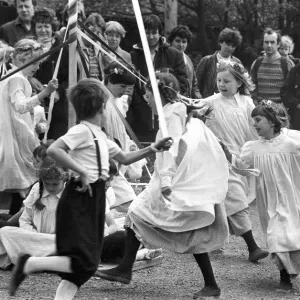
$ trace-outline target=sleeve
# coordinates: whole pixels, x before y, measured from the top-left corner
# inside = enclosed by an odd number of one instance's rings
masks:
[[[34,97],[27,98],[24,93],[24,89],[22,83],[19,78],[15,77],[9,80],[9,90],[10,100],[14,108],[18,113],[23,114],[32,111],[34,107],[40,104],[40,102],[37,95],[33,96]]]
[[[174,74],[178,80],[180,85],[180,90],[182,94],[187,94],[188,92],[188,83],[187,70],[186,65],[184,61],[183,55],[181,52],[177,51],[176,50],[176,55],[174,58],[174,65],[173,63],[174,70]]]
[[[107,144],[109,153],[109,157],[112,158],[121,152],[122,150],[115,142],[107,138]]]
[[[182,114],[174,113],[170,117],[168,123],[168,128],[169,136],[173,137],[174,142],[173,146],[167,151],[160,153],[162,157],[160,169],[159,174],[161,181],[161,187],[171,187],[172,179],[177,169],[176,158],[178,154],[178,150],[180,139],[183,133],[183,119],[181,115]]]
[[[296,69],[294,66],[290,71],[287,77],[284,82],[283,86],[281,88],[281,93],[280,91],[281,97],[281,98],[285,106],[289,108],[294,108],[299,102],[300,104],[300,98],[298,99],[295,94],[295,85],[296,73]]]
[[[208,61],[206,57],[205,57],[201,59],[196,69],[196,74],[199,90],[202,96],[204,92],[204,85],[205,87],[204,80],[205,80],[204,77],[205,74],[207,61]]]
[[[252,142],[249,142],[245,143],[241,150],[240,156],[239,157],[233,156],[233,164],[237,167],[241,169],[253,168],[254,166],[254,155],[252,147]]]
[[[193,73],[192,88],[191,94],[192,98],[197,99],[203,98],[202,97],[202,96],[199,89],[198,82],[196,74],[195,69],[193,69]]]
[[[254,101],[257,101],[258,93],[257,86],[258,82],[257,75],[257,62],[258,64],[257,60],[255,60],[252,65],[250,70],[250,74],[252,81],[255,86],[254,90],[251,93],[251,95]]]
[[[91,134],[87,127],[79,123],[79,125],[76,125],[69,129],[69,131],[63,136],[59,138],[63,140],[70,150],[78,149],[86,147],[89,145],[86,137]],[[91,140],[92,142],[92,137]]]
[[[295,66],[294,62],[290,59],[287,59],[287,64],[288,70],[289,72],[292,68],[293,67]]]
[[[29,194],[25,200],[23,201],[25,207],[23,212],[21,216],[20,217],[19,222],[20,228],[21,228],[28,231],[37,232],[37,231],[33,223],[33,214],[34,214],[33,210],[33,206],[36,200],[38,199],[39,195],[39,183],[36,183],[32,188]]]
[[[9,44],[9,39],[2,25],[0,28],[0,39],[3,40],[8,44]]]

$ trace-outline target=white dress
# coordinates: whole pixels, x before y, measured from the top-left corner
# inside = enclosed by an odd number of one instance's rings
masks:
[[[273,257],[281,270],[284,266],[290,274],[296,274],[300,273],[300,143],[290,138],[286,134],[282,134],[270,140],[260,139],[256,141],[247,142],[243,147],[239,158],[247,165],[253,166],[261,171],[261,175],[256,178],[256,185],[257,205],[261,226],[266,239],[269,252],[274,254]]]
[[[32,153],[37,144],[35,137],[31,113],[33,113],[33,108],[39,104],[38,96],[31,97],[32,90],[30,84],[20,71],[0,83],[0,166],[0,191],[7,190],[21,190],[29,187],[37,180],[35,170],[33,164],[33,157]]]
[[[204,253],[220,248],[228,239],[228,231],[224,200],[227,192],[228,182],[228,168],[225,156],[217,140],[211,131],[199,119],[193,119],[186,126],[186,106],[179,102],[165,105],[163,109],[168,127],[169,135],[173,137],[174,142],[170,150],[156,154],[154,173],[148,187],[132,203],[129,208],[125,224],[133,229],[138,239],[148,248],[155,248],[159,247],[180,253]],[[171,186],[172,192],[168,201],[161,193],[161,187]],[[155,139],[160,139],[162,135],[160,130]]]
[[[46,207],[42,210],[38,210],[34,204],[39,198],[39,183],[36,183],[31,190],[30,193],[24,202],[25,208],[19,220],[20,227],[4,227],[0,229],[0,268],[6,268],[11,264],[15,264],[18,257],[23,253],[24,253],[39,257],[53,255],[56,253],[55,231],[56,221],[56,210],[62,191],[56,195],[50,195],[45,189],[43,192],[41,202]]]
[[[110,138],[116,139],[120,142],[122,150],[125,152],[129,152],[131,146],[137,146],[129,137],[127,133],[124,125],[114,106],[112,102],[114,102],[117,107],[119,102],[119,109],[121,113],[124,113],[124,109],[122,105],[120,107],[120,100],[117,102],[115,98],[111,95],[110,99],[107,102],[106,107],[104,113],[104,121],[102,125],[105,128],[106,132]],[[116,202],[113,206],[117,206],[125,203],[131,201],[136,198],[135,192],[126,179],[124,175],[128,169],[128,166],[124,166],[122,165],[118,176],[115,176],[111,183],[116,195]],[[147,161],[143,160],[134,164],[137,168],[141,169],[146,162]]]
[[[241,95],[238,92],[233,98],[226,98],[220,94],[216,94],[207,98],[203,99],[203,101],[208,107],[212,106],[213,110],[206,122],[207,127],[211,129],[218,139],[224,143],[232,154],[239,155],[242,147],[247,141],[256,140],[258,136],[253,126],[253,121],[251,117],[251,113],[254,108],[253,100],[249,96]],[[230,168],[228,192],[225,202],[227,216],[231,216],[248,207],[248,203],[253,201],[255,198],[255,181],[254,176],[244,177],[235,173]]]

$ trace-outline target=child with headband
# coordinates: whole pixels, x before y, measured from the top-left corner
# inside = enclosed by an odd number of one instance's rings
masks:
[[[32,89],[27,78],[33,75],[39,69],[39,61],[38,61],[6,79],[0,83],[1,106],[0,115],[0,160],[1,164],[0,173],[0,191],[9,190],[13,192],[12,197],[12,205],[10,210],[10,214],[15,214],[20,208],[23,200],[19,193],[29,190],[30,186],[36,181],[35,171],[32,160],[32,151],[37,146],[37,142],[35,138],[31,112],[35,106],[39,105],[42,100],[56,90],[58,84],[56,79],[51,80],[46,88],[37,95],[32,96]],[[12,56],[13,70],[20,67],[43,54],[43,50],[39,43],[30,39],[22,39],[16,43],[14,52]]]
[[[260,104],[253,109],[251,115],[255,122],[254,126],[259,136],[259,140],[247,142],[242,148],[241,153],[237,156],[233,156],[232,160],[235,165],[242,168],[251,166],[260,170],[261,174],[256,179],[256,197],[257,205],[261,226],[266,239],[267,245],[272,259],[280,271],[280,280],[279,291],[283,291],[288,292],[292,290],[291,278],[296,277],[300,272],[300,143],[281,132],[282,128],[288,118],[282,106],[271,101],[262,100]]]
[[[226,145],[233,154],[239,155],[241,148],[247,141],[257,139],[258,137],[253,126],[253,121],[251,117],[251,112],[254,107],[253,101],[249,96],[249,92],[253,87],[250,77],[242,65],[235,62],[221,62],[217,67],[217,85],[220,93],[219,93],[202,100],[209,106],[213,106],[213,110],[208,119],[206,124],[218,138],[221,141]],[[268,256],[268,252],[263,250],[257,245],[252,233],[252,227],[249,213],[248,202],[255,200],[254,181],[254,177],[244,177],[236,173],[230,168],[229,173],[228,192],[225,200],[225,204],[230,231],[230,233],[243,238],[247,244],[249,255],[249,261],[255,262]]]

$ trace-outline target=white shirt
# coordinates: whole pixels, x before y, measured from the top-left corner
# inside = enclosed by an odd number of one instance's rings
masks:
[[[109,169],[109,157],[113,157],[122,151],[117,144],[107,138],[105,134],[99,126],[90,123],[86,121],[82,121],[81,123],[69,129],[69,131],[63,136],[61,138],[69,148],[71,157],[79,164],[83,166],[88,170],[91,175],[91,183],[97,181],[99,177],[99,172],[98,168],[97,155],[94,139],[91,130],[92,130],[98,141],[100,151],[101,169],[101,175],[108,179],[109,175],[108,173]]]

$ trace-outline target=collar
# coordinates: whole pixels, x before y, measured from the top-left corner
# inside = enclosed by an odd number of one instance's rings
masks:
[[[58,193],[54,195],[59,199],[60,199],[63,192],[66,184],[65,183],[63,189]],[[45,188],[42,195],[42,198],[49,196],[50,194]]]
[[[281,56],[279,52],[277,52],[273,57],[269,58],[265,55],[264,58],[265,61],[270,61],[268,62],[277,60],[280,58],[281,58]]]
[[[286,135],[281,132],[278,136],[274,138],[269,140],[264,138],[265,137],[259,137],[259,140],[264,143],[268,143],[270,144],[277,145],[281,143],[286,137]]]
[[[24,27],[25,26],[22,20],[18,17],[15,19],[15,25],[22,26]],[[31,20],[31,28],[33,28],[33,23]]]

